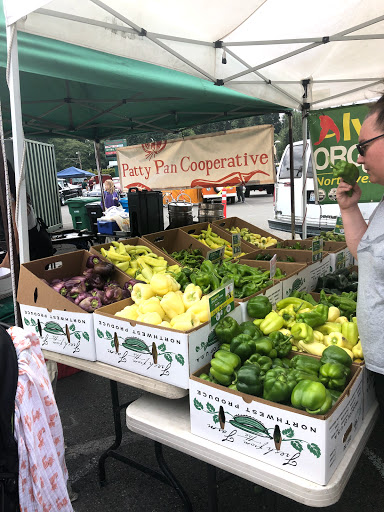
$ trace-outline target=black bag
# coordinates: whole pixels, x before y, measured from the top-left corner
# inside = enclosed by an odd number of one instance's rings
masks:
[[[53,246],[50,233],[47,230],[47,226],[41,217],[37,217],[37,221],[36,226],[28,231],[29,241],[30,259],[34,260],[52,256],[56,251]]]
[[[19,509],[18,504],[18,479],[19,465],[17,444],[14,438],[13,429],[13,425],[15,406],[15,400],[18,378],[18,364],[16,351],[12,339],[4,328],[0,325],[0,508],[1,512],[15,512]]]

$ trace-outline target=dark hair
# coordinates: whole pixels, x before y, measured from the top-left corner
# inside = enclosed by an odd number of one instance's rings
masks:
[[[370,112],[368,113],[367,118],[372,116],[376,114],[377,118],[375,123],[378,128],[383,129],[384,129],[384,93],[379,99],[378,101],[373,104],[370,108]]]

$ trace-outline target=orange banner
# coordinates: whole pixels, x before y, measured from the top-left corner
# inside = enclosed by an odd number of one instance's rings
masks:
[[[119,174],[123,189],[131,187],[137,187],[141,189],[152,190],[217,187],[251,183],[259,184],[274,183],[275,177],[273,154],[273,125],[263,125],[181,139],[154,142],[140,145],[117,148],[117,154]]]

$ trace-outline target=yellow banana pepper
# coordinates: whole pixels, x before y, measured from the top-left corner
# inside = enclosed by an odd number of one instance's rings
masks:
[[[162,307],[166,314],[171,320],[175,317],[184,313],[185,311],[184,302],[183,304],[182,296],[178,295],[176,292],[170,291],[163,296],[160,302],[161,307]]]
[[[154,296],[155,294],[153,290],[149,284],[137,283],[132,287],[131,297],[134,302],[139,305],[144,301]]]
[[[327,347],[323,344],[318,342],[306,343],[305,344],[302,340],[298,340],[295,344],[299,349],[307,353],[318,356],[321,356],[323,352]]]
[[[340,309],[334,306],[330,306],[328,312],[328,317],[327,321],[330,322],[335,322],[337,318],[341,317],[340,316]]]
[[[200,301],[199,301],[195,303],[189,308],[188,307],[188,312],[194,313],[201,323],[207,322],[209,319],[209,309],[208,298],[207,296],[203,296]]]
[[[154,296],[140,303],[139,308],[139,313],[142,315],[149,313],[155,312],[158,313],[162,320],[164,319],[165,315],[165,313],[160,304],[160,299]]]
[[[162,322],[162,317],[156,312],[151,312],[138,316],[137,321],[150,324],[153,325],[160,325]]]
[[[359,341],[352,349],[353,358],[354,360],[359,359],[363,360],[364,358],[363,352],[361,344],[361,343],[360,339]]]
[[[124,309],[116,313],[115,316],[127,319],[133,320],[137,320],[137,319],[139,315],[138,306],[137,304],[133,304],[124,308]]]
[[[196,327],[201,323],[196,315],[187,310],[187,312],[179,315],[173,318],[170,323],[171,327],[174,329],[182,331],[187,331]]]
[[[157,258],[152,255],[141,256],[142,261],[146,263],[148,265],[152,267],[156,267],[158,266],[162,267],[167,266],[167,264],[164,258],[162,257]]]
[[[150,285],[155,295],[164,296],[170,292],[175,292],[180,289],[180,285],[170,274],[165,274],[155,273],[150,281]]]
[[[202,291],[200,287],[191,283],[191,284],[187,285],[183,294],[183,300],[185,307],[186,310],[190,308],[190,307],[201,299],[202,295]]]

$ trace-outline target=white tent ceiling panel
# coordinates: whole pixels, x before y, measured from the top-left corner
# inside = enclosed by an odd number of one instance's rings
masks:
[[[302,80],[311,78],[312,99],[321,108],[377,97],[379,93],[376,81],[384,76],[384,63],[380,56],[384,54],[384,3],[376,0],[321,0],[306,0],[235,0],[139,0],[56,0],[49,2],[34,0],[3,0],[11,20],[41,6],[41,9],[18,21],[18,30],[169,68],[212,81],[222,80],[225,86],[248,95],[299,109],[303,94]],[[223,48],[214,48],[214,42],[222,39],[226,53],[226,64],[222,64]],[[140,35],[142,27],[148,32]]]

